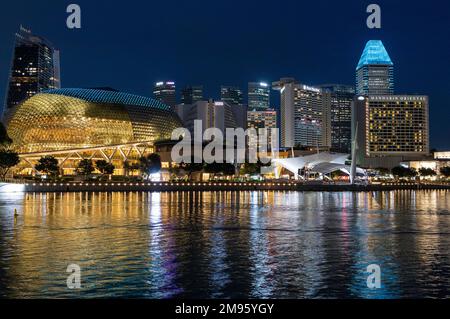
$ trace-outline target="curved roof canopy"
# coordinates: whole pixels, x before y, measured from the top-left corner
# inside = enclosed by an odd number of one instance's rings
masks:
[[[345,164],[349,155],[341,153],[332,153],[324,152],[316,154],[293,158],[277,159],[272,160],[276,165],[281,166],[286,169],[295,174],[298,174],[299,170],[303,169],[305,167],[314,172],[324,174],[328,174],[332,172],[340,170],[348,174],[349,174],[350,170],[350,166]],[[364,174],[364,170],[360,168],[357,168],[357,174]]]
[[[169,111],[170,107],[157,100],[150,98],[127,93],[110,90],[100,89],[92,89],[70,88],[64,88],[62,89],[54,89],[43,91],[42,93],[66,96],[67,97],[71,97],[94,103],[103,103],[127,105],[131,105],[148,107],[157,108]]]

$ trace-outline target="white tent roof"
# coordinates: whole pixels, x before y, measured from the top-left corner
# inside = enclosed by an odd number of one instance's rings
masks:
[[[349,156],[348,154],[323,152],[321,153],[293,158],[277,159],[273,159],[272,162],[279,166],[281,166],[295,174],[298,174],[298,171],[306,167],[311,170],[318,173],[327,174],[338,170],[342,170],[349,174],[350,170],[350,166],[345,164]],[[358,168],[357,173],[364,174],[364,170]]]

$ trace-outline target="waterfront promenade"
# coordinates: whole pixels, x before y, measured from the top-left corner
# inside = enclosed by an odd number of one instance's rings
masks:
[[[450,189],[450,183],[445,184],[441,183],[423,183],[419,184],[413,183],[392,183],[361,185],[339,184],[317,183],[277,182],[133,182],[95,182],[67,183],[48,182],[44,183],[0,183],[0,193],[9,192],[114,192],[137,191],[164,192],[191,191],[300,191],[311,191],[342,192],[353,191],[357,192],[372,191],[413,190],[421,189],[426,190]]]

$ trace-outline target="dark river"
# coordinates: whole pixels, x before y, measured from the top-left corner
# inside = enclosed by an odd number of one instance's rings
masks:
[[[79,298],[108,297],[147,298],[395,298],[450,297],[450,191],[399,191],[395,192],[355,193],[280,192],[124,193],[0,194],[0,298]],[[381,289],[369,289],[367,283],[367,265],[380,265]],[[70,263],[80,266],[81,289],[69,289],[66,283]],[[14,217],[15,207],[20,214]]]

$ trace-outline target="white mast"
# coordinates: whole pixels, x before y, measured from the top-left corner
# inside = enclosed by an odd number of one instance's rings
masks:
[[[354,139],[352,142],[352,152],[351,156],[352,156],[351,166],[350,179],[350,183],[353,184],[355,183],[356,171],[356,152],[358,148],[357,140],[358,130],[358,123],[359,125],[358,121],[356,124],[356,128],[355,132]]]

